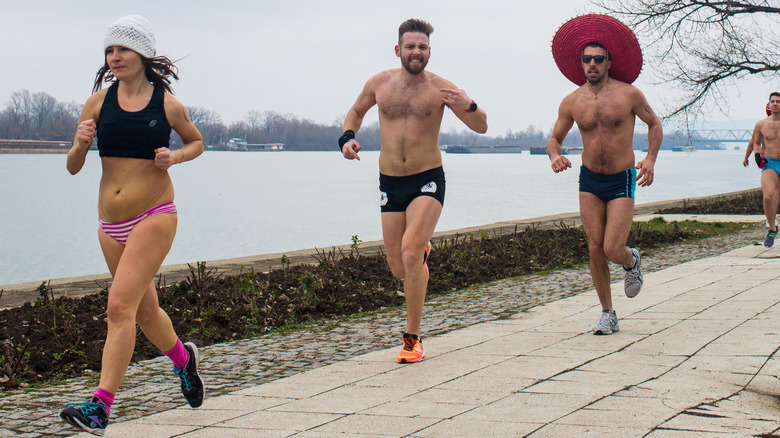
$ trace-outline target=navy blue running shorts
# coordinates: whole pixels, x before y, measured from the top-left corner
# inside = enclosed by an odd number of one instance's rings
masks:
[[[594,172],[582,165],[580,169],[579,182],[579,191],[582,192],[592,193],[605,202],[620,198],[634,198],[636,186],[636,168],[632,168],[612,175],[603,175]]]

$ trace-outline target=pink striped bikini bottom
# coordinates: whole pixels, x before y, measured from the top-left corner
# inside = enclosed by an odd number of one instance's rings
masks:
[[[99,218],[99,229],[122,244],[126,244],[127,239],[134,226],[143,220],[153,215],[166,214],[176,214],[177,212],[176,208],[173,202],[169,202],[151,208],[140,215],[127,221],[114,223],[104,221]]]

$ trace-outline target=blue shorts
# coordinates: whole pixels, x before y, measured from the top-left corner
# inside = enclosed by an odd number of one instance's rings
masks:
[[[766,161],[766,163],[762,169],[762,171],[767,171],[765,170],[769,169],[773,170],[776,174],[780,175],[780,159],[776,159],[768,157],[765,157]]]
[[[636,186],[636,169],[632,168],[612,175],[603,175],[594,172],[582,165],[579,178],[579,191],[594,194],[605,203],[615,199],[622,198],[634,198]]]
[[[442,167],[438,167],[417,174],[398,177],[381,174],[379,179],[380,183],[379,187],[381,194],[380,204],[381,212],[404,212],[412,201],[419,196],[429,196],[435,198],[443,205],[446,185],[444,172]]]

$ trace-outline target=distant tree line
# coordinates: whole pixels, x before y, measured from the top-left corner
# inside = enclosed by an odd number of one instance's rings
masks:
[[[59,102],[49,94],[41,92],[33,93],[27,90],[11,92],[10,100],[0,115],[0,138],[13,139],[63,141],[73,138],[82,106],[71,102]]]
[[[249,143],[285,143],[285,150],[336,150],[337,138],[341,135],[342,120],[335,120],[329,125],[321,124],[289,114],[283,115],[273,111],[248,111],[243,120],[226,125],[218,113],[199,106],[187,107],[192,120],[203,136],[204,144],[218,150],[223,149],[231,138],[243,138]],[[74,135],[82,105],[73,102],[59,102],[49,94],[42,92],[32,93],[27,90],[13,91],[8,102],[0,115],[0,139],[71,141]],[[545,146],[551,134],[532,125],[521,131],[510,130],[503,136],[487,136],[474,133],[465,129],[460,131],[453,129],[440,134],[439,141],[440,145],[483,146],[518,146],[523,149]],[[378,150],[380,146],[379,125],[375,122],[362,127],[357,136],[364,150]],[[664,137],[664,149],[688,143],[688,137],[678,132]],[[577,129],[572,129],[563,145],[571,148],[581,146],[581,138]],[[647,145],[646,134],[634,134],[635,149]],[[181,145],[181,141],[174,132],[171,138],[173,147]]]

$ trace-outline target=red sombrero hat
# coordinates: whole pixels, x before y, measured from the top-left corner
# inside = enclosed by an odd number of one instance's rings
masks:
[[[641,49],[637,37],[625,24],[610,16],[598,14],[588,14],[573,18],[562,25],[555,34],[552,41],[552,50],[554,59],[560,71],[570,80],[579,86],[585,84],[586,79],[581,61],[582,50],[587,43],[597,42],[607,49],[611,57],[612,64],[608,76],[627,83],[633,83],[641,71],[643,62]]]

